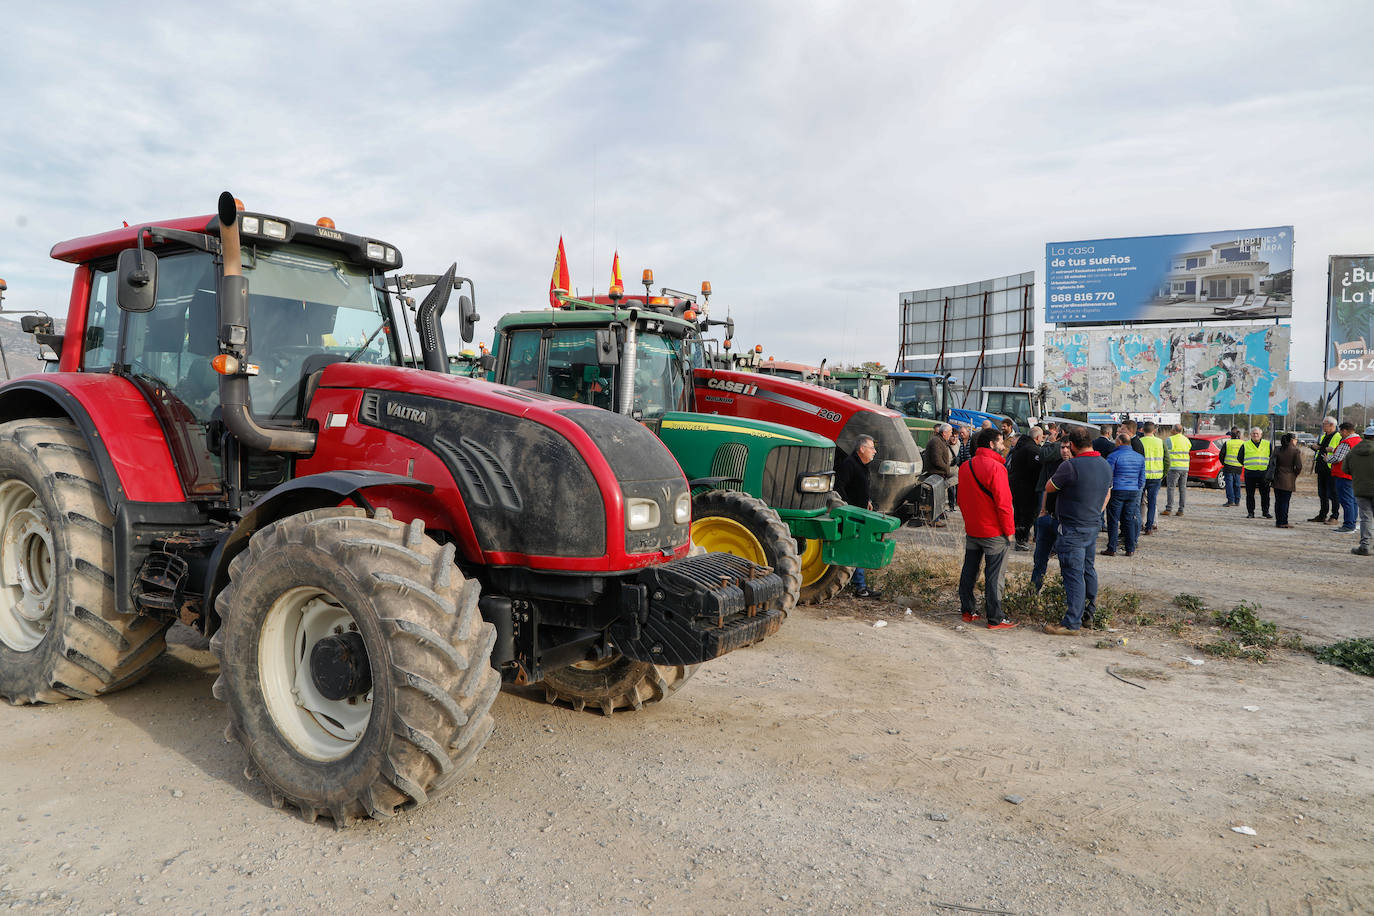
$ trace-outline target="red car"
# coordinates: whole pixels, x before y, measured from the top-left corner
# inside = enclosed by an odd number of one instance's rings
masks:
[[[1223,486],[1222,473],[1221,446],[1229,437],[1223,433],[1201,433],[1189,437],[1191,443],[1188,481],[1200,481],[1210,488],[1219,488]]]

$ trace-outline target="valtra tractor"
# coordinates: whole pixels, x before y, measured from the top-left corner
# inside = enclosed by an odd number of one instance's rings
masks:
[[[799,601],[812,604],[835,596],[848,582],[854,567],[881,568],[891,561],[896,545],[887,536],[900,522],[883,513],[846,505],[833,492],[834,440],[793,424],[781,425],[762,418],[705,416],[713,412],[702,389],[694,385],[694,371],[705,362],[699,324],[709,320],[696,312],[696,296],[667,288],[652,296],[652,271],[645,271],[645,294],[633,296],[558,297],[560,308],[513,313],[498,321],[493,379],[628,414],[654,430],[678,460],[693,487],[693,541],[709,550],[723,550],[772,567],[794,582]]]
[[[208,635],[221,667],[213,693],[229,706],[230,730],[274,801],[342,825],[415,807],[449,785],[483,746],[494,725],[489,710],[502,682],[545,685],[547,696],[606,711],[657,701],[681,686],[700,663],[773,633],[782,618],[783,583],[777,575],[726,553],[689,556],[690,496],[682,471],[658,439],[631,419],[541,394],[448,375],[440,316],[461,280],[454,266],[438,277],[394,277],[394,296],[383,275],[402,266],[398,250],[378,240],[237,208],[226,193],[215,216],[183,218],[58,243],[51,254],[77,265],[64,334],[44,315],[25,317],[23,326],[60,356],[56,370],[0,385],[0,694],[19,704],[98,696],[136,682],[164,649],[164,632],[177,619]],[[410,325],[401,290],[433,285]],[[458,298],[465,340],[476,318],[470,298]],[[425,369],[406,367],[413,334]]]

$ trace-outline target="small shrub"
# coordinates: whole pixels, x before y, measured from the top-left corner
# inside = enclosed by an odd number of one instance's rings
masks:
[[[1349,639],[1333,644],[1312,649],[1313,654],[1319,662],[1346,668],[1354,673],[1374,677],[1374,638],[1364,637]]]
[[[1261,619],[1254,613],[1261,609],[1259,605],[1243,601],[1227,613],[1216,612],[1214,616],[1215,622],[1223,628],[1232,631],[1241,645],[1268,648],[1278,643],[1277,626],[1274,622]]]
[[[1205,604],[1202,598],[1198,596],[1185,593],[1177,594],[1173,599],[1173,604],[1180,609],[1191,614],[1197,614],[1206,610]]]

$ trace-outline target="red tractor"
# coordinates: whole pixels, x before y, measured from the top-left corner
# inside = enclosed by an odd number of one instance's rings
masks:
[[[775,573],[723,553],[689,556],[690,495],[682,472],[656,436],[626,416],[448,373],[441,315],[460,279],[455,266],[439,277],[383,277],[402,265],[397,248],[381,241],[240,209],[226,193],[215,216],[183,218],[58,243],[51,254],[77,265],[64,334],[44,315],[25,317],[23,327],[59,356],[54,370],[0,385],[0,694],[19,705],[101,695],[136,682],[164,649],[164,632],[178,619],[207,635],[221,667],[213,692],[229,706],[230,727],[274,801],[343,825],[422,804],[473,759],[493,728],[489,709],[502,682],[545,685],[547,697],[606,712],[663,699],[705,661],[768,636],[780,625],[783,584]],[[403,289],[433,285],[411,322]],[[458,298],[465,341],[476,318],[470,297]],[[417,355],[428,371],[406,367]]]

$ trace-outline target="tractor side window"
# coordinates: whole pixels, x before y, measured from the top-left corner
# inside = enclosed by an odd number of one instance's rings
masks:
[[[218,403],[218,378],[209,361],[218,353],[216,330],[217,313],[216,300],[217,271],[208,253],[193,252],[164,256],[159,260],[156,301],[152,311],[129,314],[128,334],[123,360],[132,373],[167,389],[181,401],[200,422],[207,422]]]
[[[507,366],[504,376],[505,384],[515,387],[531,390],[537,390],[539,386],[539,354],[541,330],[519,330],[509,335],[507,353]]]
[[[88,304],[82,363],[84,371],[108,371],[114,362],[117,350],[121,313],[116,303],[115,271],[111,270],[93,270],[90,296]]]
[[[633,412],[644,419],[655,419],[668,411],[685,409],[687,392],[684,366],[675,341],[665,336],[645,333],[638,336]]]
[[[590,329],[557,330],[550,341],[546,362],[544,390],[556,396],[607,409],[611,408],[614,389],[614,367],[599,365],[595,331]]]

